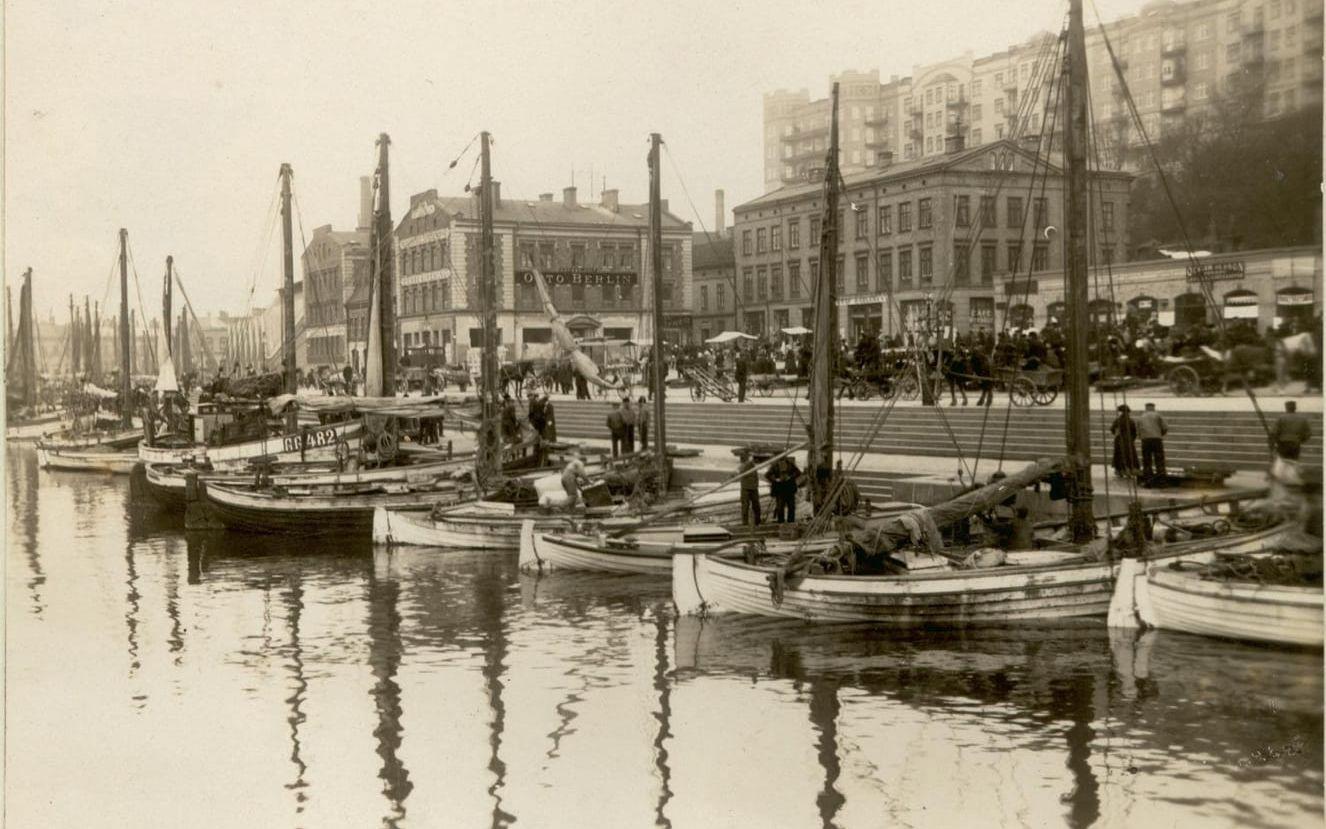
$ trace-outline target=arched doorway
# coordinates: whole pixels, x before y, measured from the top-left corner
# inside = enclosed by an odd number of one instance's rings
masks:
[[[1225,293],[1222,299],[1222,318],[1226,320],[1241,320],[1250,319],[1255,321],[1258,316],[1259,297],[1255,292],[1245,289],[1237,289]]]
[[[1050,303],[1047,307],[1047,323],[1053,321],[1062,325],[1065,321],[1066,309],[1066,304],[1063,301]]]
[[[1286,324],[1296,332],[1310,329],[1314,319],[1315,296],[1311,289],[1296,287],[1290,287],[1279,290],[1276,295],[1276,312],[1275,321],[1277,328]]]
[[[1127,302],[1126,318],[1133,320],[1140,325],[1144,325],[1156,318],[1158,303],[1156,299],[1148,295],[1143,295],[1132,299]]]
[[[1205,299],[1201,294],[1189,292],[1175,297],[1174,302],[1174,327],[1180,331],[1207,323],[1207,309]]]
[[[1091,325],[1110,325],[1114,322],[1115,306],[1109,299],[1098,298],[1088,302],[1088,320]]]
[[[566,324],[568,329],[574,337],[578,339],[595,336],[601,327],[601,323],[592,317],[585,315],[578,315],[567,320]]]
[[[1035,310],[1030,304],[1020,303],[1008,307],[1005,327],[1023,329],[1035,327]]]

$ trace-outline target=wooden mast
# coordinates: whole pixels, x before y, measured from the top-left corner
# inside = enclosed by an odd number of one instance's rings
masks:
[[[807,466],[812,478],[813,503],[820,505],[829,493],[833,466],[833,373],[836,354],[836,274],[839,230],[837,226],[839,191],[838,142],[838,84],[834,83],[832,89],[830,142],[825,171],[825,205],[819,249],[820,273],[813,289],[815,315],[813,360],[810,381],[810,442],[808,450]]]
[[[298,392],[296,355],[296,341],[292,223],[291,204],[291,187],[292,169],[290,164],[284,162],[280,168],[281,189],[280,193],[283,242],[283,286],[281,292],[282,300],[283,342],[283,365],[285,393],[294,394]],[[292,411],[288,418],[290,429],[295,427],[295,415]]]
[[[25,340],[22,344],[22,365],[24,388],[24,403],[30,410],[35,411],[38,402],[37,389],[35,351],[36,340],[32,296],[32,268],[27,268],[24,274],[24,282],[21,294],[21,311],[20,334]]]
[[[15,337],[12,308],[12,292],[10,286],[6,285],[6,305],[7,317],[6,340],[6,353],[13,353]]]
[[[172,326],[173,266],[173,256],[168,255],[166,259],[166,272],[163,287],[163,312],[162,319],[164,348],[165,346],[167,356],[172,356],[174,350],[171,338],[172,334]]]
[[[652,276],[653,310],[652,376],[649,380],[654,398],[655,440],[656,453],[659,472],[659,492],[666,491],[668,484],[669,472],[667,462],[665,408],[665,387],[666,363],[664,359],[662,330],[663,318],[662,283],[663,275],[660,147],[662,142],[660,133],[652,133],[649,157],[650,186],[649,197],[649,240]]]
[[[390,208],[389,153],[390,138],[387,133],[381,133],[377,142],[379,154],[377,175],[378,181],[378,203],[373,222],[373,238],[375,242],[369,253],[375,257],[372,267],[375,271],[381,343],[382,395],[389,397],[395,396],[397,366],[393,272],[394,261],[392,241],[393,231]]]
[[[120,405],[122,425],[129,428],[132,424],[132,391],[130,350],[132,346],[129,329],[127,261],[127,230],[122,228],[119,232],[120,248],[119,256],[120,284],[121,289],[119,323]]]
[[[89,295],[85,295],[85,305],[83,317],[84,367],[91,381],[95,383],[98,377],[96,362],[99,358],[97,347],[97,333],[93,326],[92,308]]]
[[[70,328],[70,346],[72,355],[71,364],[71,374],[76,379],[81,370],[82,352],[81,354],[82,343],[81,330],[72,292],[69,296]]]
[[[479,193],[480,233],[480,274],[476,285],[482,322],[481,383],[481,415],[480,438],[476,460],[480,482],[491,479],[500,469],[499,417],[499,368],[497,358],[497,341],[496,276],[495,264],[490,143],[490,134],[485,130],[481,135],[481,177]]]
[[[1086,162],[1087,142],[1087,75],[1082,0],[1070,0],[1067,53],[1068,80],[1065,85],[1066,227],[1064,254],[1067,344],[1066,386],[1067,486],[1070,511],[1069,524],[1073,542],[1088,542],[1094,535],[1088,364],[1088,245],[1087,210],[1088,186]]]

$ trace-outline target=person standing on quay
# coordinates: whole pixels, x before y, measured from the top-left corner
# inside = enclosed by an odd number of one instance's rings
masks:
[[[1279,457],[1288,460],[1298,460],[1301,454],[1301,446],[1311,438],[1311,423],[1307,416],[1296,411],[1296,401],[1289,400],[1284,403],[1285,413],[1278,417],[1272,429],[1270,437],[1273,449]]]
[[[650,414],[646,396],[640,396],[638,403],[638,408],[636,412],[636,421],[640,439],[640,450],[645,451],[648,447],[648,441]]]
[[[544,392],[542,396],[542,402],[544,413],[545,426],[544,435],[545,440],[551,442],[557,440],[555,415],[553,404],[548,393]]]
[[[1119,413],[1111,426],[1111,431],[1114,436],[1112,462],[1116,477],[1131,477],[1136,475],[1138,466],[1136,439],[1136,425],[1130,415],[1130,407],[1122,403],[1117,409]]]
[[[759,486],[759,480],[754,463],[748,450],[743,450],[740,455],[741,463],[739,469],[741,475],[740,482],[740,492],[742,524],[746,525],[759,526],[761,516]]]
[[[1164,419],[1157,411],[1154,403],[1146,403],[1144,412],[1136,420],[1137,433],[1140,438],[1142,457],[1143,477],[1147,482],[1165,478],[1167,474],[1164,447],[1164,438],[1167,434],[1168,427]]]
[[[612,452],[613,457],[619,456],[621,448],[625,435],[625,423],[620,405],[607,415],[606,424],[610,433]]]
[[[631,454],[635,452],[635,428],[637,420],[636,412],[632,405],[629,395],[623,397],[621,404],[621,412],[624,425],[624,454]]]

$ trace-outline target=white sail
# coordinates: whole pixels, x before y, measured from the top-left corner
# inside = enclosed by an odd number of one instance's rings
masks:
[[[600,377],[598,368],[591,358],[584,354],[576,343],[574,337],[565,324],[553,303],[541,271],[532,265],[531,270],[546,313],[549,317],[553,340],[559,354],[568,356],[575,371],[588,381],[605,388],[618,388],[618,386],[608,382]]]
[[[384,386],[382,366],[383,349],[378,292],[375,278],[370,280],[368,340],[365,361],[365,386],[364,395],[368,397],[382,397]]]

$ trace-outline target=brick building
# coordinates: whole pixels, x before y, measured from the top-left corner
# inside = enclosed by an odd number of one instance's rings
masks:
[[[1063,178],[1061,168],[1046,164],[1013,142],[1007,140],[846,175],[840,205],[838,271],[838,325],[843,336],[853,338],[867,327],[888,336],[903,334],[924,318],[953,325],[958,331],[1001,328],[1008,313],[1025,316],[1027,286],[1062,277]],[[823,213],[823,184],[789,185],[734,208],[735,263],[741,302],[740,326],[749,333],[760,335],[798,324],[813,328],[812,285],[820,272],[818,243]],[[1106,172],[1094,176],[1092,259],[1098,263],[1124,260],[1130,175]]]
[[[692,268],[694,337],[698,341],[703,341],[720,332],[737,328],[739,316],[735,258],[733,240],[730,235],[709,236],[703,233],[695,233],[693,240]]]
[[[505,197],[494,183],[494,235],[498,288],[500,341],[509,359],[540,358],[551,350],[551,331],[526,262],[535,262],[549,279],[553,301],[574,335],[646,342],[652,337],[652,284],[650,279],[647,205],[620,204],[616,190],[605,190],[597,204],[580,203],[575,187],[565,188],[560,202],[547,193],[532,201]],[[399,321],[403,348],[443,345],[451,362],[462,362],[481,342],[481,321],[474,286],[479,274],[480,225],[477,197],[440,197],[434,189],[411,196],[409,209],[396,228]],[[669,213],[663,204],[664,338],[672,342],[687,342],[692,335],[691,226]]]

